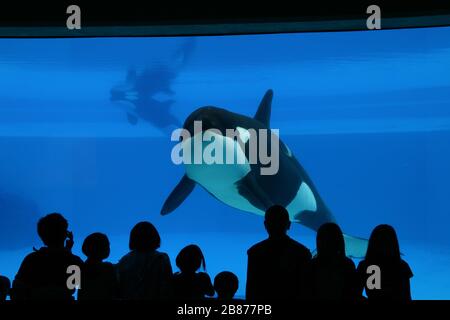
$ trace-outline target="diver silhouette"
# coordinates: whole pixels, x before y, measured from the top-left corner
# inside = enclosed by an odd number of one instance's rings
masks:
[[[102,261],[109,257],[110,251],[110,243],[108,238],[105,234],[99,233],[93,233],[84,240],[82,247],[82,251],[87,258],[82,269],[81,288],[78,292],[78,300],[110,300],[118,297],[118,282],[115,268],[111,263]]]
[[[266,211],[264,224],[269,236],[267,239],[252,246],[248,251],[247,281],[246,286],[246,299],[250,300],[267,299],[294,299],[303,297],[305,289],[305,274],[308,262],[311,260],[311,253],[307,248],[287,235],[287,232],[291,225],[288,212],[283,206],[276,205],[271,207]]]
[[[207,296],[212,297],[215,292],[209,276],[206,272],[197,272],[201,267],[206,271],[206,265],[204,256],[200,248],[196,245],[188,245],[180,251],[176,258],[176,264],[180,271],[174,274],[173,281],[174,294],[176,299],[201,299]]]
[[[79,257],[72,254],[71,250],[73,246],[73,234],[68,231],[68,222],[60,213],[53,213],[47,215],[39,220],[38,225],[38,234],[45,246],[25,257],[15,277],[11,294],[12,300],[73,300],[73,295],[76,289],[68,289],[67,282],[68,277],[67,270],[69,266],[77,266],[82,269],[83,262]]]
[[[397,236],[394,228],[389,225],[383,224],[376,227],[372,232],[369,241],[368,249],[365,259],[360,262],[357,268],[359,289],[362,294],[364,289],[369,300],[411,300],[410,279],[414,276],[408,264],[401,257],[401,253]],[[373,288],[369,289],[367,286],[367,280],[370,275],[367,272],[369,266],[373,265],[378,266],[380,270],[380,288]]]
[[[317,254],[311,261],[308,268],[307,278],[309,292],[307,297],[314,299],[339,300],[356,300],[357,296],[357,281],[355,263],[345,255],[345,244],[343,234],[339,226],[334,223],[326,223],[321,226],[318,231],[316,240]]]
[[[154,225],[149,222],[144,221],[139,223],[134,226],[130,233],[129,246],[130,252],[120,259],[117,268],[119,282],[120,298],[128,300],[159,299],[166,299],[171,297],[172,293],[171,283],[172,277],[172,269],[169,257],[166,253],[160,252],[157,250],[160,246],[161,240],[160,236]]]
[[[214,288],[217,294],[217,298],[220,300],[232,300],[234,297],[239,287],[239,280],[237,276],[233,273],[228,271],[223,271],[216,275],[214,279]]]

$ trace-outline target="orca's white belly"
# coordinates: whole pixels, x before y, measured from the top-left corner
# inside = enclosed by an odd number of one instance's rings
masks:
[[[207,133],[211,136],[214,137],[215,141],[219,141],[223,147],[223,158],[221,163],[214,163],[208,164],[203,161],[201,164],[189,163],[185,163],[186,175],[204,188],[219,200],[228,205],[241,210],[258,214],[264,215],[263,211],[255,207],[245,198],[239,194],[237,187],[237,183],[247,175],[251,170],[250,165],[239,145],[235,140],[224,136],[220,136],[213,133]],[[234,163],[226,164],[226,153],[234,154]],[[203,150],[211,142],[203,143]],[[190,145],[194,141],[190,139],[185,142]]]
[[[204,188],[219,200],[228,205],[238,209],[260,215],[264,215],[264,211],[255,207],[244,197],[238,193],[237,183],[247,175],[251,170],[250,165],[239,145],[236,141],[230,138],[212,133],[204,133],[209,141],[201,143],[204,150],[211,142],[211,140],[220,141],[220,145],[223,146],[223,158],[221,163],[214,163],[208,164],[203,161],[199,164],[191,163],[185,163],[186,175]],[[304,182],[302,182],[295,196],[286,207],[292,221],[296,220],[295,216],[299,213],[306,210],[313,211],[317,211],[317,203],[314,195],[310,187]],[[231,164],[226,164],[225,157],[227,151],[235,155],[235,163]],[[193,142],[193,139],[188,139],[186,142],[190,147]]]

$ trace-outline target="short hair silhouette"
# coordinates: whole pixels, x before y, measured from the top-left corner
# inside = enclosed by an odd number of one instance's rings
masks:
[[[101,261],[109,257],[110,253],[110,243],[108,238],[105,234],[101,233],[93,233],[88,236],[84,241],[82,247],[82,251],[84,255],[90,259],[94,260]]]
[[[9,293],[9,292],[11,285],[10,281],[7,277],[3,276],[0,276],[0,302],[3,301],[5,301]]]
[[[205,271],[206,265],[204,256],[199,246],[192,244],[183,248],[179,253],[176,258],[176,264],[180,271],[186,273],[192,272],[196,272],[202,266]]]
[[[238,289],[239,285],[239,281],[237,276],[233,273],[228,271],[223,271],[216,275],[214,282],[214,288],[217,293],[219,299],[232,299],[236,293]]]
[[[265,219],[264,224],[269,236],[280,236],[285,234],[290,227],[291,222],[290,221],[288,211],[282,206],[278,205],[274,205],[268,209],[265,214]]]
[[[345,257],[345,246],[343,234],[340,228],[337,224],[333,223],[324,223],[318,230],[316,239],[317,253],[318,257],[330,258]]]
[[[157,230],[153,224],[149,222],[145,221],[144,222],[140,222],[135,225],[131,231],[130,235],[129,244],[129,249],[133,251],[133,250],[140,251],[152,251],[157,249],[160,247],[161,239],[159,234]]]
[[[68,233],[68,223],[66,219],[62,215],[58,213],[52,213],[45,216],[38,221],[37,230],[39,236],[45,245],[50,247],[55,246],[63,245]]]
[[[370,262],[371,261],[384,261],[388,260],[391,261],[396,262],[401,260],[401,255],[397,235],[395,230],[392,226],[385,224],[379,225],[373,230],[369,239],[368,248],[366,254],[366,260]]]

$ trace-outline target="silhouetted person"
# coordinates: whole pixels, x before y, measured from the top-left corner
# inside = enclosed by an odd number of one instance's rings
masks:
[[[73,246],[73,237],[72,233],[68,231],[68,222],[60,213],[52,213],[40,219],[37,228],[38,234],[45,246],[30,254],[24,259],[14,280],[11,297],[18,300],[23,299],[51,299],[72,300],[75,289],[68,289],[67,282],[70,275],[67,272],[69,266],[73,266],[82,267],[83,262],[79,257],[72,254],[71,250]]]
[[[126,299],[165,299],[171,296],[171,290],[172,268],[168,254],[157,251],[160,246],[161,239],[157,229],[149,222],[141,222],[134,226],[130,234],[129,246],[130,252],[120,259],[117,268],[121,298]]]
[[[108,237],[101,233],[93,233],[85,239],[82,247],[82,251],[87,258],[82,269],[81,288],[78,292],[78,300],[110,300],[118,297],[118,282],[115,268],[110,262],[102,262],[110,255],[110,243]]]
[[[5,301],[9,294],[10,286],[11,286],[10,281],[7,277],[3,276],[0,276],[0,303],[4,301]]]
[[[270,208],[266,211],[264,224],[269,236],[267,239],[255,245],[248,250],[248,262],[246,292],[246,298],[251,300],[260,299],[290,299],[302,297],[305,289],[304,277],[307,265],[311,258],[311,252],[304,246],[291,238],[286,234],[291,225],[287,211],[283,206],[275,205]]]
[[[214,289],[209,276],[206,272],[197,272],[202,266],[204,271],[206,268],[205,260],[201,249],[196,245],[188,245],[180,251],[176,259],[176,264],[180,271],[174,274],[173,282],[175,298],[180,299],[202,299],[206,296],[210,297],[214,295]]]
[[[364,289],[369,300],[411,300],[410,283],[410,279],[413,275],[409,266],[401,257],[398,239],[394,228],[388,225],[379,225],[373,230],[371,234],[365,259],[360,262],[357,269],[359,280],[359,287],[361,294]],[[367,273],[367,268],[372,265],[377,265],[380,269],[381,275],[380,279],[381,289],[371,289],[367,288],[367,281],[370,274]]]
[[[345,255],[345,245],[342,232],[338,225],[334,223],[326,223],[321,226],[318,231],[316,240],[317,254],[311,261],[309,265],[307,277],[308,286],[310,291],[308,298],[317,299],[340,300],[355,300],[357,297],[357,281],[355,263]]]
[[[217,294],[217,298],[221,300],[232,300],[237,292],[239,285],[239,281],[237,276],[233,273],[228,271],[224,271],[217,274],[214,280],[214,288]]]

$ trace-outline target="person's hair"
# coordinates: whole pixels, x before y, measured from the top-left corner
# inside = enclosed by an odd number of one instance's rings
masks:
[[[179,253],[176,258],[176,264],[178,268],[179,268],[181,272],[195,272],[202,267],[206,271],[206,265],[204,256],[199,246],[192,244],[183,248]]]
[[[129,245],[129,249],[132,251],[136,250],[137,251],[152,251],[157,249],[160,247],[161,239],[159,234],[157,230],[152,223],[146,221],[140,222],[133,227],[130,234]]]
[[[107,258],[110,254],[110,243],[108,238],[105,234],[101,233],[93,233],[86,237],[83,243],[82,247],[82,251],[85,256],[91,259],[98,260],[102,261]]]
[[[219,298],[229,298],[229,299],[233,298],[237,291],[239,286],[239,280],[237,276],[233,273],[228,271],[223,271],[216,275],[214,279],[214,288],[217,293]]]
[[[378,262],[397,262],[401,260],[401,255],[397,235],[395,229],[389,225],[383,224],[377,226],[372,232],[369,240],[368,247],[366,255],[366,260],[374,263]]]
[[[64,242],[67,237],[68,229],[68,223],[66,219],[62,215],[58,213],[52,213],[45,216],[38,221],[37,228],[38,235],[46,246],[51,246],[64,245]]]
[[[0,293],[6,293],[10,290],[11,284],[10,280],[6,277],[4,276],[0,276]]]
[[[265,219],[264,224],[269,235],[270,236],[277,236],[282,235],[286,233],[290,226],[290,221],[288,211],[282,206],[278,205],[274,205],[268,209],[265,214]]]
[[[316,241],[317,251],[317,256],[320,258],[332,258],[345,257],[345,244],[343,234],[340,228],[337,224],[333,223],[326,223],[321,225],[317,233]]]

